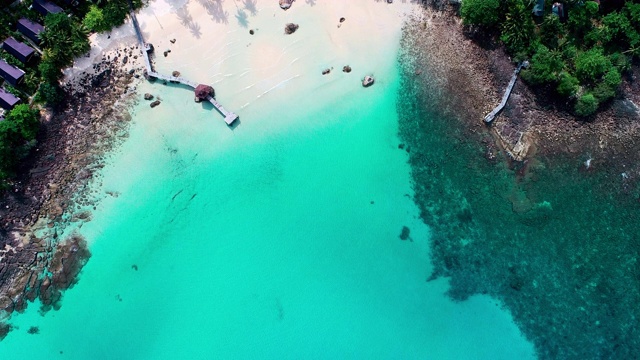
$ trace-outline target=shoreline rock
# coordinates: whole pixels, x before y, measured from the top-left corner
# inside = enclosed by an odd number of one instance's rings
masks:
[[[29,302],[40,299],[45,311],[50,308],[59,308],[63,291],[73,285],[90,255],[85,242],[80,236],[73,234],[65,239],[59,236],[69,224],[67,218],[79,223],[89,221],[92,215],[86,210],[99,200],[99,195],[90,193],[88,185],[96,173],[104,164],[104,154],[112,149],[126,138],[130,121],[129,108],[136,100],[135,91],[136,71],[127,69],[138,60],[130,55],[134,50],[135,46],[126,46],[115,50],[90,68],[66,81],[62,87],[66,94],[66,105],[56,110],[42,109],[42,123],[35,147],[19,168],[19,174],[11,186],[0,198],[0,266],[0,311],[5,314],[24,310]],[[0,321],[0,334],[11,328]],[[123,64],[122,56],[128,56],[127,64]],[[4,296],[12,299],[8,303]]]
[[[295,0],[279,0],[279,5],[281,8],[281,9],[285,10],[289,9],[294,1]]]

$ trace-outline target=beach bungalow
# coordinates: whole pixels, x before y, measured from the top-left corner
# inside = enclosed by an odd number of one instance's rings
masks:
[[[55,4],[46,0],[33,0],[33,4],[32,2],[33,9],[42,15],[45,16],[51,13],[58,13],[63,11],[64,10]]]
[[[38,23],[25,18],[21,18],[18,22],[17,27],[18,31],[31,40],[38,45],[40,42],[39,34],[44,30],[44,26]]]
[[[0,75],[9,83],[13,86],[19,85],[23,80],[25,72],[19,68],[10,64],[5,61],[0,59]]]
[[[552,14],[559,17],[561,21],[566,19],[566,14],[564,9],[564,5],[561,3],[557,2],[552,5]]]
[[[15,57],[23,63],[28,63],[31,59],[34,54],[35,50],[29,46],[23,43],[18,41],[12,37],[9,37],[3,42],[2,47],[7,52]]]
[[[0,88],[0,107],[4,108],[6,110],[10,110],[14,108],[20,101],[21,100],[12,94],[5,91],[4,89]]]
[[[545,0],[537,0],[532,12],[536,17],[540,17],[544,16],[544,12]]]

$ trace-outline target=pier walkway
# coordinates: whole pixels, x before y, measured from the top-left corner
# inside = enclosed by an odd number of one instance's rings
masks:
[[[198,85],[197,83],[190,81],[181,77],[167,76],[154,71],[148,54],[153,51],[152,46],[144,41],[140,27],[134,12],[130,10],[130,16],[139,42],[142,48],[143,57],[145,62],[146,72],[148,78],[153,78],[175,83],[179,83],[187,86],[195,90]],[[224,118],[225,123],[230,126],[240,117],[238,115],[225,109],[224,107],[211,96],[208,96],[207,99]]]
[[[485,123],[490,124],[495,118],[503,109],[506,105],[514,86],[517,80],[518,75],[522,68],[527,68],[530,64],[526,61],[521,62],[515,70],[513,75],[506,89],[501,101],[499,105],[494,108],[490,113],[485,116],[484,121]]]

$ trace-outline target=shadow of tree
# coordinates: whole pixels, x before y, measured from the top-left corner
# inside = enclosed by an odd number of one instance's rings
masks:
[[[237,13],[235,16],[238,21],[239,25],[245,28],[249,27],[248,26],[248,17],[247,13],[243,10],[238,8]]]
[[[222,5],[225,0],[197,0],[200,5],[204,7],[208,15],[212,17],[215,22],[224,24],[228,24],[229,20],[229,13],[223,9]]]
[[[257,0],[243,0],[243,7],[252,15],[256,15],[257,13]]]

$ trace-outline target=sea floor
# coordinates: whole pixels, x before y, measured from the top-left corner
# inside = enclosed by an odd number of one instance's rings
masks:
[[[534,358],[533,346],[522,336],[508,312],[488,296],[474,296],[460,303],[449,300],[447,280],[426,281],[431,272],[429,248],[430,233],[414,203],[407,151],[399,149],[397,105],[399,78],[396,57],[401,22],[400,11],[389,17],[387,4],[362,0],[343,5],[298,1],[286,14],[277,8],[277,2],[258,2],[245,18],[263,31],[272,19],[297,15],[301,33],[298,39],[251,40],[252,46],[282,57],[273,65],[294,63],[275,73],[260,71],[251,63],[235,60],[247,27],[232,18],[215,24],[229,29],[220,51],[189,59],[194,50],[173,50],[190,61],[184,76],[197,77],[196,67],[224,58],[208,71],[223,104],[241,115],[241,124],[232,130],[209,107],[194,103],[190,92],[178,87],[141,83],[139,93],[151,92],[163,102],[153,110],[143,100],[133,109],[134,119],[129,138],[114,154],[93,187],[100,199],[90,221],[75,230],[88,239],[92,256],[80,276],[79,283],[65,293],[61,310],[39,314],[37,303],[10,320],[15,329],[0,345],[0,357],[39,359],[212,359],[279,358],[518,359]],[[157,16],[159,25],[174,14],[189,14],[192,23],[216,20],[197,16],[199,3],[187,3],[178,8],[150,8],[141,16],[143,24]],[[336,15],[344,13],[363,27],[342,39],[335,39]],[[359,79],[369,72],[378,78],[376,85],[364,90]],[[339,70],[351,53],[355,71],[349,75]],[[371,33],[385,34],[361,43],[354,33]],[[223,2],[228,15],[247,3]],[[329,77],[320,75],[323,66],[335,66]],[[157,68],[172,69],[160,57]],[[343,50],[337,55],[328,55],[335,46]],[[206,43],[203,36],[187,42]],[[404,226],[411,232],[401,239]]]

